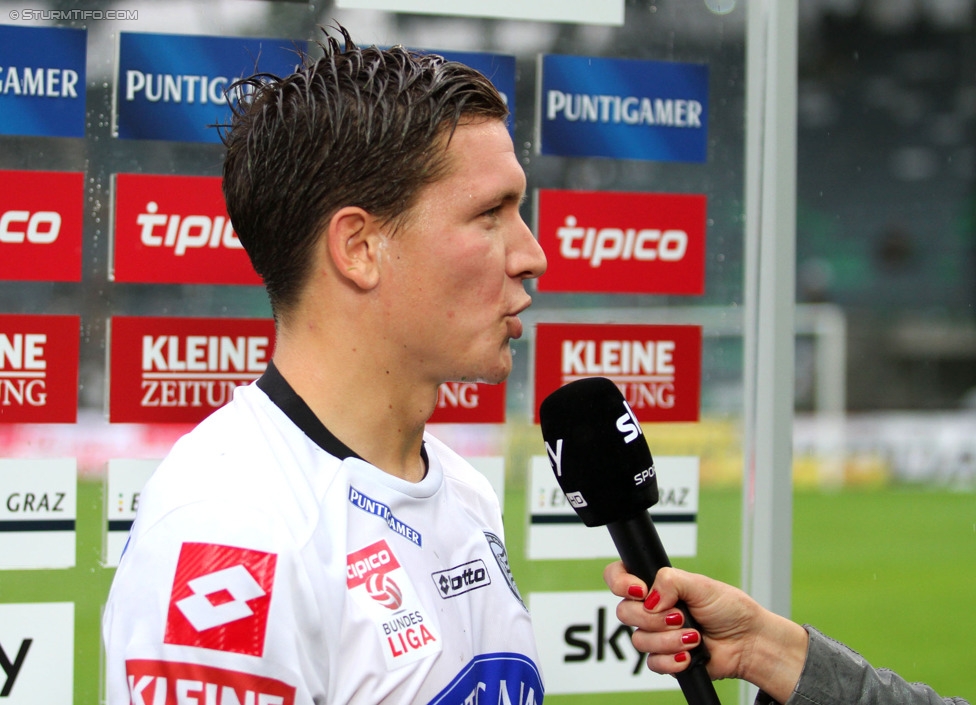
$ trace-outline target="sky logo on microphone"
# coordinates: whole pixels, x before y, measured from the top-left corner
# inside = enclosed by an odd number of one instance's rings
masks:
[[[616,420],[616,427],[624,436],[624,442],[628,444],[637,439],[643,432],[640,423],[632,410],[625,400],[622,402],[626,412]]]

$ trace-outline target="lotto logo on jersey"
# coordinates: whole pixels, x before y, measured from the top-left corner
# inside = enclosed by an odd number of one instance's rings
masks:
[[[546,276],[539,280],[538,291],[697,295],[704,294],[705,266],[706,201],[705,195],[539,190],[537,231],[540,243],[548,255],[549,265]]]
[[[170,599],[164,643],[193,646],[256,656],[262,656],[277,555],[271,553],[220,545],[200,543],[184,543],[179,558]]]
[[[115,213],[111,277],[118,282],[191,284],[260,284],[261,280],[254,271],[230,222],[222,192],[222,183],[219,177],[126,174],[116,174],[113,183]]]
[[[127,680],[131,705],[280,705],[292,705],[295,701],[295,687],[276,679],[265,676],[187,663],[151,660],[127,660],[126,665]]]

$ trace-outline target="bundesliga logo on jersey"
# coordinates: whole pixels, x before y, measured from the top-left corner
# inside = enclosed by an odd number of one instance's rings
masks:
[[[376,625],[387,667],[391,669],[398,668],[440,651],[440,640],[436,629],[421,608],[420,600],[409,578],[386,541],[382,540],[347,555],[347,588]]]
[[[221,545],[198,543],[184,543],[180,553],[170,599],[164,643],[192,646],[257,656],[262,655],[277,558],[276,554]]]

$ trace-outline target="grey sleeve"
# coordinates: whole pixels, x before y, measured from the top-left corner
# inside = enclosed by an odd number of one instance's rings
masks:
[[[873,668],[863,657],[843,644],[828,637],[809,625],[803,625],[809,635],[809,645],[806,661],[795,690],[784,705],[968,705],[967,701],[960,698],[942,698],[929,687],[919,683],[909,683],[890,670]],[[775,702],[761,691],[756,699],[756,705],[771,705]]]

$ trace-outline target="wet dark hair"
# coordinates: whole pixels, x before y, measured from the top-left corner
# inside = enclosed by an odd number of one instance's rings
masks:
[[[337,26],[344,39],[344,47],[326,32],[326,39],[318,43],[324,55],[314,61],[305,54],[297,70],[284,78],[262,73],[240,80],[230,89],[238,98],[231,122],[220,134],[227,149],[223,172],[223,190],[232,224],[257,273],[263,278],[276,319],[296,302],[309,274],[311,251],[328,219],[342,207],[357,206],[395,227],[414,203],[421,187],[442,177],[447,170],[446,145],[461,119],[505,119],[508,113],[504,100],[486,77],[465,65],[397,46],[389,49],[356,47],[345,28]]]

